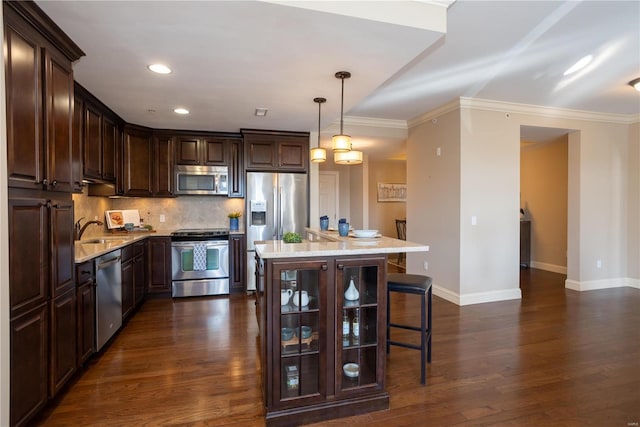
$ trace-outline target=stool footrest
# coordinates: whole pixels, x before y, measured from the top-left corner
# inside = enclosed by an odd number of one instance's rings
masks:
[[[420,327],[405,325],[393,323],[389,323],[389,327],[393,327],[398,328],[415,331],[422,332],[422,330]],[[429,332],[429,329],[426,329],[426,332]]]
[[[389,345],[393,345],[407,348],[412,349],[418,350],[422,350],[422,347],[419,345],[412,344],[400,342],[392,341],[393,340],[388,340],[387,343]]]

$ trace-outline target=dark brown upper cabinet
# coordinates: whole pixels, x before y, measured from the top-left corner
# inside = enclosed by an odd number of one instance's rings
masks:
[[[123,154],[123,172],[124,194],[128,196],[135,196],[150,197],[153,195],[152,182],[152,167],[153,141],[151,129],[129,126],[128,124],[125,128]]]
[[[48,32],[55,24],[42,14],[35,4],[27,2],[3,2],[4,22],[6,104],[7,124],[7,155],[8,183],[9,187],[66,192],[72,191],[72,126],[74,101],[73,73],[71,63],[85,54],[72,41],[58,31]]]
[[[228,140],[225,136],[198,134],[187,134],[183,135],[174,135],[174,141],[176,152],[176,165],[199,165],[222,166],[228,166]]]
[[[83,149],[82,145],[84,128],[83,127],[84,123],[82,119],[84,108],[84,104],[82,98],[78,96],[78,94],[74,93],[74,109],[72,135],[72,191],[75,193],[81,193],[84,187],[83,178]]]
[[[245,149],[245,171],[271,171],[294,172],[308,172],[309,133],[243,129],[241,132],[243,136]]]
[[[173,147],[173,142],[171,136],[166,134],[159,133],[154,135],[153,142],[154,155],[153,158],[153,177],[152,190],[154,196],[163,197],[173,197],[173,192],[174,173],[173,166],[174,162]]]
[[[229,167],[228,171],[229,185],[228,189],[229,191],[228,197],[240,198],[244,197],[244,175],[245,171],[244,166],[244,148],[242,139],[238,137],[239,138],[230,139],[229,150]]]
[[[73,126],[79,136],[82,154],[83,178],[90,181],[112,183],[116,182],[119,171],[120,153],[122,146],[122,137],[123,121],[111,110],[80,85],[76,81],[75,86],[76,98],[75,102],[76,106],[82,108],[82,114],[75,114],[74,120],[80,120],[80,123],[74,122]]]

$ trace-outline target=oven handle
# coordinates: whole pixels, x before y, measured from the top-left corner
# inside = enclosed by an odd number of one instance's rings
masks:
[[[228,246],[229,244],[228,240],[206,240],[204,241],[191,241],[185,242],[179,241],[175,241],[171,243],[171,247],[190,247],[203,243],[208,246]]]

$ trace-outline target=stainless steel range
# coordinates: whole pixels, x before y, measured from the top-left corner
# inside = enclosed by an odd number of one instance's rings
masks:
[[[229,229],[181,229],[172,233],[171,251],[172,255],[172,297],[184,297],[229,294]]]

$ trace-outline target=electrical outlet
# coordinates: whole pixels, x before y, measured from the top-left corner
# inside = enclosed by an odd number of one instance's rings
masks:
[[[473,226],[477,225],[477,218],[476,216],[472,216],[471,219],[471,225],[475,225]]]
[[[159,221],[162,223],[164,223],[166,219],[165,215],[164,214],[160,214],[159,217]]]
[[[602,267],[602,262],[599,258],[596,262],[596,267],[599,269],[603,268]]]
[[[422,266],[424,266],[424,270],[427,271],[428,271],[428,261],[424,261],[424,265]]]

